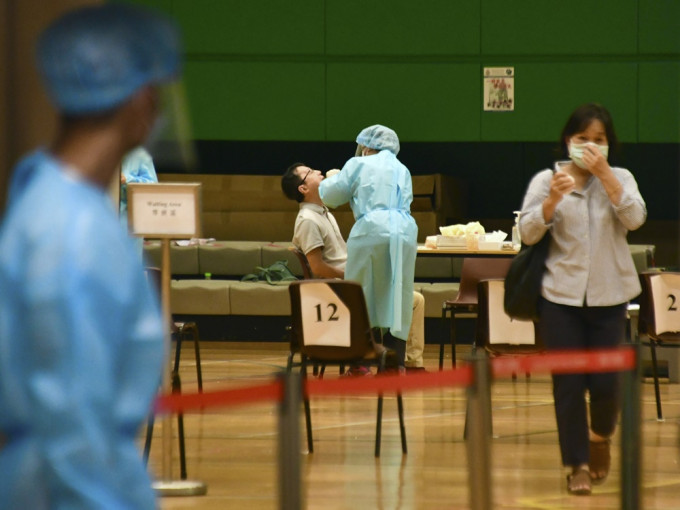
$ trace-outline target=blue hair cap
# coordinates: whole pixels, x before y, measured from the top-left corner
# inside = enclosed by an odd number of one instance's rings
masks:
[[[394,130],[378,124],[363,129],[357,137],[356,141],[357,143],[366,147],[380,151],[386,149],[396,155],[399,154],[400,146],[398,137]]]
[[[103,5],[91,6],[70,11],[50,25],[39,37],[37,52],[38,67],[52,101],[61,112],[74,115],[104,112],[112,109],[124,102],[145,85],[168,81],[179,75],[181,64],[181,45],[179,32],[175,24],[168,18],[158,13],[139,7],[118,3],[108,3]]]

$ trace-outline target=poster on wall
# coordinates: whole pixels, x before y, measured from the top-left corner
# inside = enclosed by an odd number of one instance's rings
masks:
[[[500,112],[507,111],[514,111],[514,67],[485,67],[483,72],[484,92],[483,99],[484,107],[484,111],[496,111]]]

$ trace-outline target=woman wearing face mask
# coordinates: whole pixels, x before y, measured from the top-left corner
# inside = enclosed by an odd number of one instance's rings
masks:
[[[520,222],[521,238],[528,245],[536,244],[549,230],[551,237],[539,307],[540,320],[537,327],[548,350],[612,348],[624,341],[627,302],[638,295],[641,289],[626,239],[628,231],[638,229],[646,220],[646,208],[633,175],[626,169],[610,166],[608,159],[609,147],[616,148],[617,141],[611,116],[605,108],[596,103],[579,106],[571,115],[562,132],[561,147],[571,160],[555,162],[554,169],[543,170],[534,176],[524,197]],[[553,389],[560,446],[563,465],[570,469],[567,486],[571,494],[589,495],[593,484],[604,482],[610,467],[610,439],[614,431],[619,408],[618,374],[614,373],[553,375]],[[589,414],[586,400],[586,391],[590,401]]]

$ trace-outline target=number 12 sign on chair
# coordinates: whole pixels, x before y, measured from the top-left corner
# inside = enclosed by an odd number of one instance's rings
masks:
[[[350,312],[348,308],[325,282],[310,282],[300,288],[300,293],[302,320],[303,336],[307,345],[316,345],[350,347],[351,340],[350,331]]]

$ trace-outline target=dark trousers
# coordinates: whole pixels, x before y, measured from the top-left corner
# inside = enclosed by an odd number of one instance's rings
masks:
[[[589,463],[589,430],[586,392],[590,398],[590,430],[601,436],[608,437],[614,433],[619,409],[619,373],[567,374],[553,375],[553,391],[562,462],[566,466],[576,466]],[[560,305],[542,299],[539,306],[540,319],[538,330],[548,351],[611,348],[622,344],[625,336],[626,304],[607,307],[576,307]]]

